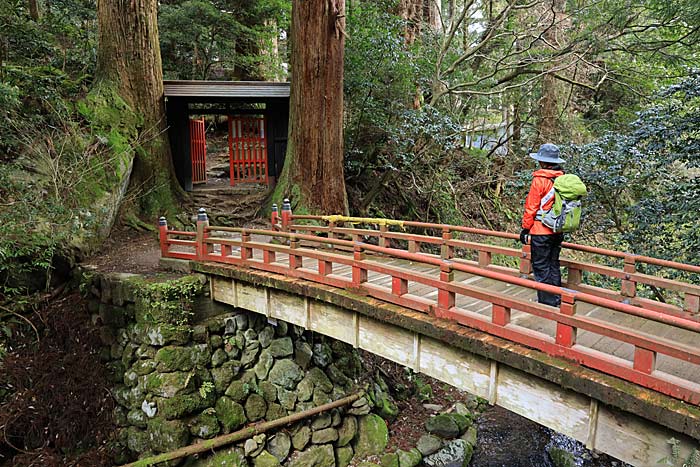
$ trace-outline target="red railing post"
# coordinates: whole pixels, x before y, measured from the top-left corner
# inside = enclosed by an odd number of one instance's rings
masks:
[[[359,263],[365,260],[365,253],[363,249],[361,244],[359,242],[354,245],[354,253],[353,257],[354,261],[352,267],[352,286],[356,288],[361,287],[362,283],[367,282],[368,273],[366,269],[362,268]]]
[[[246,230],[242,230],[241,235],[241,260],[245,261],[253,258],[253,253],[252,248],[245,245],[250,242],[251,238],[250,234]]]
[[[292,214],[290,201],[287,197],[283,201],[281,216],[282,224],[282,231],[289,231],[289,227],[291,224],[292,218]]]
[[[485,251],[480,250],[478,253],[478,265],[481,267],[485,267],[490,265],[492,260],[492,256],[491,252]]]
[[[511,313],[511,309],[502,305],[492,304],[492,322],[499,326],[505,326],[510,323]]]
[[[636,272],[635,255],[625,255],[624,260],[624,265],[623,270],[625,274],[624,278],[621,283],[621,295],[628,298],[632,298],[636,296],[636,281],[631,280],[631,274],[634,274]]]
[[[532,271],[531,262],[531,244],[524,244],[522,247],[522,251],[520,260],[519,264],[519,268],[521,276],[526,277],[530,275]]]
[[[455,293],[448,290],[446,288],[440,287],[438,290],[438,300],[436,313],[436,317],[443,317],[449,310],[455,306]],[[454,273],[451,262],[447,261],[443,261],[440,267],[441,270],[440,275],[440,281],[447,283],[454,281]]]
[[[700,295],[693,295],[686,292],[684,298],[684,310],[689,313],[696,315],[700,313]]]
[[[209,226],[208,216],[207,216],[205,208],[200,208],[198,212],[197,218],[196,229],[197,227],[196,236],[196,255],[198,260],[204,260],[205,256],[209,253],[210,247],[209,245],[204,243],[205,238],[209,235],[205,228]]]
[[[569,266],[567,269],[567,286],[573,286],[581,284],[582,280],[582,270],[575,267]]]
[[[278,231],[279,229],[277,223],[278,225],[279,215],[278,208],[277,204],[273,204],[272,207],[271,216],[271,220],[272,230],[274,231]]]
[[[400,297],[408,293],[408,280],[398,277],[392,277],[392,294],[395,296]]]
[[[408,240],[408,251],[411,253],[419,253],[420,251],[420,244],[416,240],[410,239],[412,240]]]
[[[572,326],[557,322],[556,327],[556,343],[563,346],[572,347],[576,342],[577,329]],[[571,316],[575,315],[576,310],[575,295],[574,291],[564,289],[561,296],[560,313],[564,315]]]
[[[635,347],[633,367],[636,370],[646,374],[651,374],[655,370],[656,362],[656,352],[651,350],[640,347]]]
[[[442,240],[443,242],[441,246],[441,258],[445,260],[453,259],[454,255],[454,248],[446,243],[452,239],[452,233],[448,228],[444,228],[442,232]]]
[[[294,250],[298,249],[300,245],[299,240],[295,237],[291,237],[290,240],[289,267],[293,270],[303,267],[303,257],[300,255],[294,253]]]
[[[165,217],[161,216],[158,223],[159,227],[159,239],[160,243],[161,257],[167,257],[168,255],[169,246],[167,241],[168,239],[168,227],[167,222]]]

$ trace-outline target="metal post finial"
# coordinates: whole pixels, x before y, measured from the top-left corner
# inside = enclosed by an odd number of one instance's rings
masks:
[[[162,215],[159,219],[159,226],[166,226],[167,224],[166,218],[163,216]]]
[[[289,211],[291,210],[291,206],[290,201],[288,198],[284,198],[282,208],[283,211]]]
[[[272,211],[274,212],[278,212],[278,206],[277,204],[273,204],[272,207]]]
[[[207,221],[208,219],[206,211],[206,209],[202,207],[198,211],[197,221]]]

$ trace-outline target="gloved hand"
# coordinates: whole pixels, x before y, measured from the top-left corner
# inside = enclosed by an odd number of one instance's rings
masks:
[[[530,238],[529,237],[529,229],[522,229],[520,233],[519,239],[522,244],[526,244],[529,243]]]

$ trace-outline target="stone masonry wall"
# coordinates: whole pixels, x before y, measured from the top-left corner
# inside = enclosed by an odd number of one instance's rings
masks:
[[[92,275],[83,285],[91,294],[90,307],[95,324],[99,325],[105,347],[102,357],[113,375],[116,406],[113,419],[120,428],[118,464],[160,453],[237,430],[252,422],[272,420],[344,397],[352,391],[361,371],[361,362],[357,353],[348,345],[326,339],[284,322],[268,322],[263,316],[213,304],[207,296],[208,287],[203,276],[188,276],[176,280],[146,279],[134,275],[114,274]],[[351,406],[329,412],[274,433],[261,434],[238,445],[225,449],[195,465],[268,466],[347,466],[354,457],[384,452],[388,437],[386,424],[382,418],[370,412],[372,403],[364,397]]]

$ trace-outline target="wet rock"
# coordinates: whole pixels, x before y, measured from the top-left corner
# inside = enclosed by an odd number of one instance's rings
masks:
[[[248,326],[248,315],[247,315],[243,313],[234,316],[235,326],[236,324],[236,330],[240,330],[243,331],[247,330]]]
[[[233,334],[236,332],[237,328],[237,324],[235,318],[236,317],[228,317],[224,318],[224,334],[227,335]]]
[[[289,467],[335,467],[335,457],[333,447],[332,445],[317,445],[319,446],[314,446],[305,451],[301,452],[297,458],[289,462]]]
[[[310,441],[312,432],[308,426],[301,426],[292,437],[292,444],[295,450],[300,451],[304,449]]]
[[[287,433],[282,431],[278,433],[268,440],[267,445],[267,449],[280,463],[284,461],[289,454],[291,447],[291,439]]]
[[[461,439],[456,439],[447,442],[440,450],[430,455],[423,458],[423,464],[427,467],[468,467],[470,461],[473,453],[473,447],[465,441]]]
[[[425,434],[418,440],[417,447],[419,451],[423,456],[427,456],[432,454],[439,450],[442,446],[442,440],[436,436],[429,434]]]
[[[277,321],[277,323],[275,329],[275,335],[279,337],[282,337],[288,334],[288,325],[286,322],[282,321]]]
[[[300,367],[290,359],[282,359],[276,361],[269,373],[269,379],[272,383],[290,390],[293,390],[298,382],[302,379],[303,375]]]
[[[359,418],[358,423],[358,432],[354,447],[355,454],[361,458],[370,455],[382,453],[386,448],[388,441],[388,429],[384,419],[375,414],[370,414]]]

